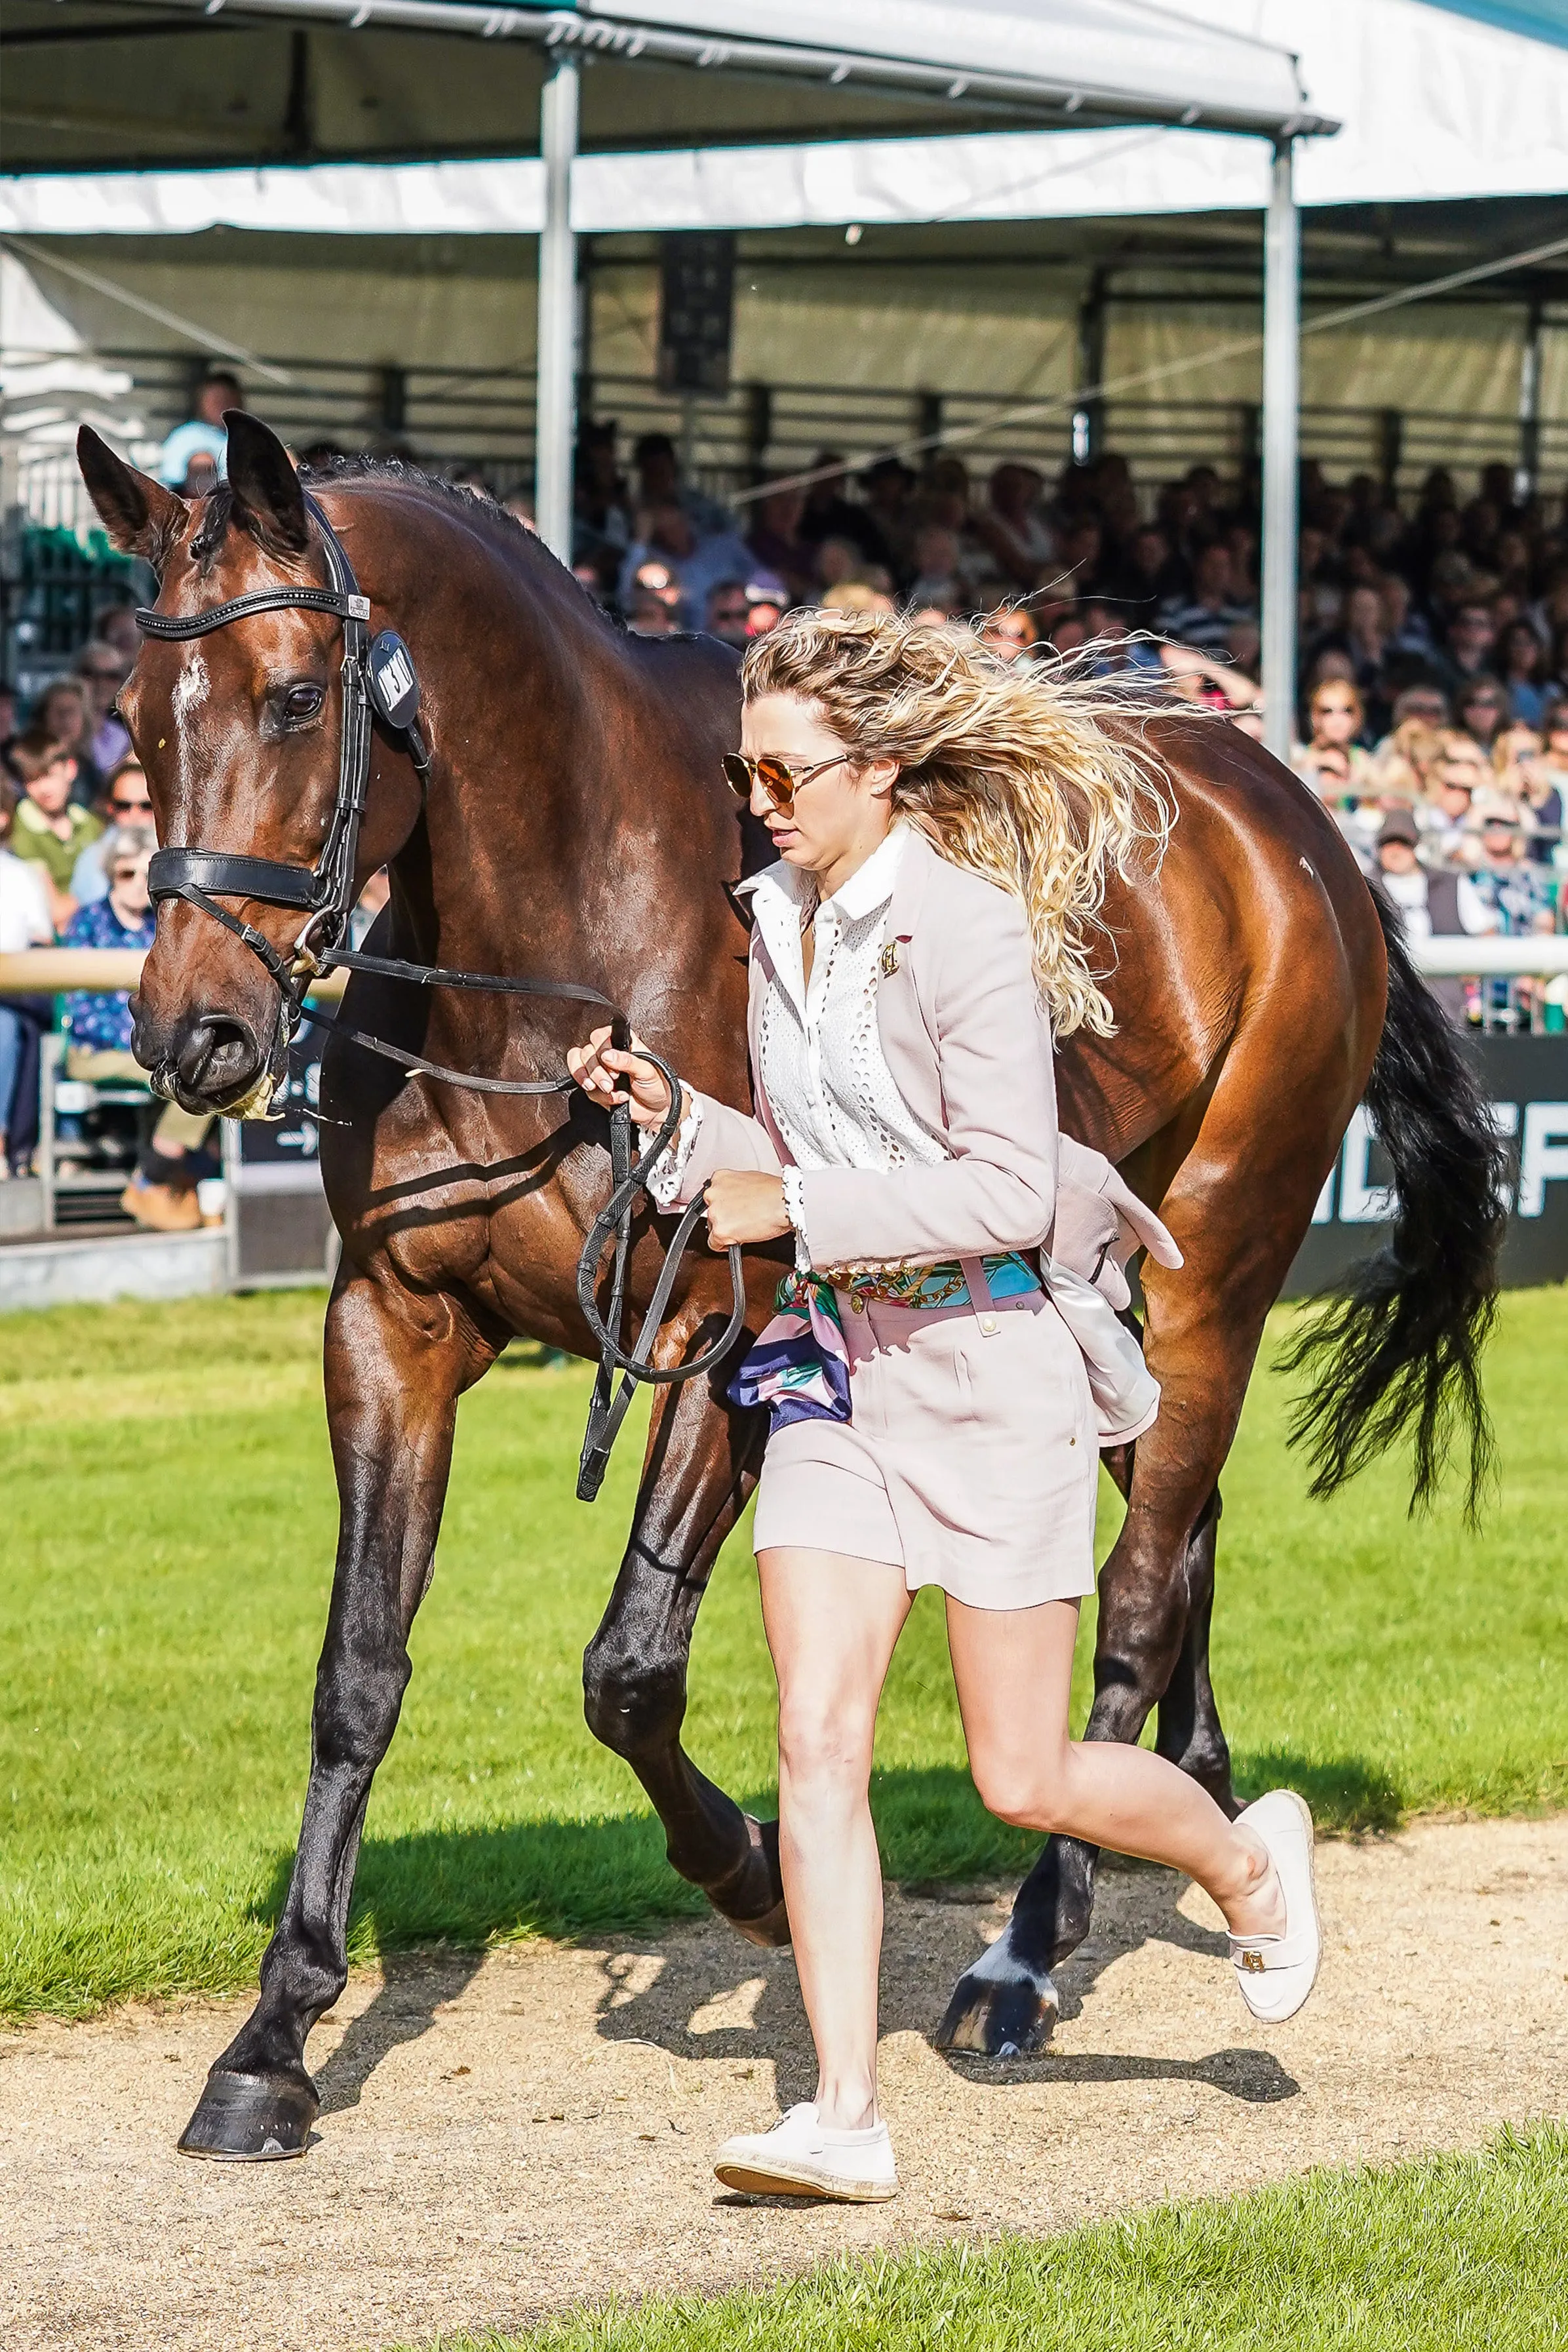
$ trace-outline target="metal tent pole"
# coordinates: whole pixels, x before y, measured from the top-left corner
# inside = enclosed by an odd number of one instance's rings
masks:
[[[1262,606],[1261,646],[1266,743],[1279,759],[1288,757],[1293,732],[1296,693],[1300,363],[1300,224],[1293,185],[1292,141],[1279,141],[1272,165],[1265,237],[1263,393]]]
[[[574,58],[558,55],[552,62],[542,89],[540,140],[545,169],[545,205],[539,258],[535,513],[541,536],[561,561],[571,562],[576,313],[575,250],[570,214],[572,166],[578,142],[579,67]]]

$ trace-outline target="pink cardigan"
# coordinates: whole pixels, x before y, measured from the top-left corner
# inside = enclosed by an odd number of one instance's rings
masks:
[[[1158,1218],[1134,1196],[1105,1157],[1058,1134],[1051,1033],[1037,992],[1026,913],[1010,893],[942,859],[923,835],[910,827],[885,924],[886,958],[877,993],[878,1029],[888,1066],[910,1110],[944,1139],[952,1157],[934,1166],[908,1166],[887,1172],[839,1167],[803,1171],[799,1197],[813,1264],[916,1262],[1037,1248],[1097,1285],[1114,1307],[1128,1303],[1122,1265],[1141,1244],[1163,1265],[1180,1265],[1181,1253]],[[679,1186],[683,1204],[720,1169],[778,1172],[792,1160],[759,1087],[755,1117],[701,1095],[701,1118]],[[748,1032],[753,1073],[757,1069],[760,1007],[774,975],[764,942],[752,931]]]

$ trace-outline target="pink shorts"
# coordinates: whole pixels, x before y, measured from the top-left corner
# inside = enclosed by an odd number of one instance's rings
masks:
[[[844,1292],[837,1295],[850,1360],[851,1420],[795,1422],[769,1438],[757,1500],[753,1544],[758,1551],[783,1546],[825,1550],[901,1567],[910,1591],[932,1583],[970,1606],[1004,1610],[1086,1595],[1094,1590],[1093,1540],[1099,1460],[1097,1423],[1080,1349],[1043,1293],[996,1303],[989,1335],[970,1307],[920,1312],[878,1303],[858,1310]]]

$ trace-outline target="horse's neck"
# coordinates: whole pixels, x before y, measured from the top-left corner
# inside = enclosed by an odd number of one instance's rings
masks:
[[[442,622],[437,597],[412,604],[404,632],[420,662],[420,641],[447,646],[450,674],[425,677],[435,706],[434,771],[425,817],[395,862],[403,904],[423,955],[475,969],[581,980],[623,1001],[653,971],[676,978],[700,953],[707,923],[689,919],[694,900],[724,914],[724,845],[684,744],[704,756],[720,700],[708,711],[697,677],[672,726],[670,689],[639,664],[570,579],[541,572],[542,554],[491,548],[485,554],[495,569],[480,597],[496,616],[483,640],[474,641],[474,579],[461,580],[462,613]]]

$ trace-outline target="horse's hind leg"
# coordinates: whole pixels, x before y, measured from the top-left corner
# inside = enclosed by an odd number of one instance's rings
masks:
[[[297,1856],[284,1908],[261,1965],[259,2000],[249,2020],[215,2064],[180,2147],[186,2155],[247,2161],[304,2154],[319,2101],[302,2056],[308,2033],[346,1982],[346,1929],[354,1871],[372,1780],[395,1730],[410,1671],[406,1637],[428,1583],[449,1471],[458,1395],[489,1365],[494,1352],[452,1302],[357,1274],[341,1277],[326,1319],[326,1394],[341,1509],[339,1549],[313,1706],[311,1765]]]
[[[1159,1746],[1230,1810],[1229,1759],[1207,1675],[1207,1624],[1212,1605],[1219,1475],[1232,1443],[1266,1316],[1310,1219],[1337,1108],[1332,1089],[1302,1073],[1307,1106],[1321,1133],[1285,1118],[1231,1129],[1221,1087],[1198,1147],[1183,1165],[1163,1210],[1186,1257],[1180,1272],[1144,1265],[1150,1359],[1163,1385],[1160,1418],[1135,1448],[1126,1519],[1100,1576],[1094,1701],[1084,1738],[1136,1743],[1151,1711],[1161,1708]],[[1050,2033],[1058,2008],[1050,1972],[1082,1942],[1091,1918],[1097,1848],[1053,1836],[1024,1885],[1004,1934],[956,1988],[936,2038],[944,2045],[991,2053],[1038,2048]],[[1233,1069],[1245,1114],[1246,1074]]]
[[[788,1941],[773,1825],[756,1822],[699,1770],[681,1747],[689,1641],[709,1574],[760,1464],[766,1424],[760,1414],[728,1412],[701,1381],[661,1394],[658,1403],[630,1540],[603,1620],[584,1654],[585,1715],[595,1736],[627,1761],[652,1801],[666,1832],[669,1862],[681,1875],[703,1889],[717,1909],[756,1942]],[[675,1349],[685,1342],[684,1330],[671,1330]]]

